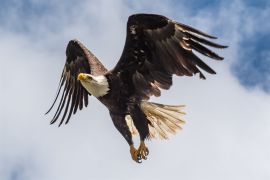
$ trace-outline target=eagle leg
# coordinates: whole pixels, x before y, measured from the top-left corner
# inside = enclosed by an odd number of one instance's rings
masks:
[[[146,160],[148,155],[149,155],[149,151],[147,147],[145,145],[144,141],[141,141],[140,145],[138,149],[139,155],[140,155],[142,159]]]
[[[130,152],[132,159],[138,163],[142,163],[142,157],[139,152],[134,146],[133,144],[131,145],[130,146]]]
[[[149,129],[148,125],[149,121],[141,108],[138,104],[130,103],[128,107],[129,109],[130,115],[132,119],[135,126],[139,133],[141,142],[140,141],[140,145],[138,149],[139,154],[142,159],[146,160],[149,153],[149,151],[147,147],[145,145],[144,141],[148,136],[149,138]]]
[[[132,139],[132,135],[127,124],[125,119],[125,115],[122,114],[118,114],[110,112],[111,117],[115,126],[122,135],[126,140],[128,143],[130,147],[130,153],[132,158],[135,162],[140,163],[142,162],[142,157],[138,150],[134,147]]]

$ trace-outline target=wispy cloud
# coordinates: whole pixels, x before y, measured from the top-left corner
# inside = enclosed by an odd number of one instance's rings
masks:
[[[248,1],[229,1],[192,5],[194,4],[175,1],[126,1],[122,0],[112,1],[61,1],[51,0],[44,2],[33,0],[22,1],[13,0],[4,2],[0,9],[0,47],[1,51],[0,68],[1,77],[0,109],[0,179],[47,179],[149,179],[169,179],[173,178],[192,179],[269,179],[270,146],[268,142],[270,135],[269,107],[270,97],[259,89],[267,80],[259,78],[268,76],[266,62],[253,65],[258,57],[267,56],[267,45],[263,46],[262,41],[267,42],[269,26],[264,19],[269,16],[268,2],[263,6],[254,6]],[[149,159],[139,166],[131,161],[127,144],[114,127],[106,110],[98,101],[91,97],[89,107],[73,117],[69,125],[59,128],[49,125],[48,117],[43,115],[53,98],[65,59],[65,46],[70,39],[77,38],[82,40],[108,67],[112,68],[120,56],[124,44],[126,23],[129,14],[138,12],[160,13],[209,32],[220,37],[219,41],[230,46],[231,48],[218,52],[227,58],[222,62],[214,62],[204,58],[218,73],[216,76],[207,76],[207,81],[202,81],[197,78],[174,78],[174,85],[169,91],[163,92],[162,97],[152,100],[170,104],[183,103],[187,105],[186,125],[183,131],[169,141],[152,141],[147,143],[150,150]],[[252,91],[246,91],[247,83],[239,84],[238,80],[251,79],[250,72],[258,78],[254,85],[259,87]],[[264,72],[262,76],[257,72]],[[251,59],[249,53],[254,55]],[[259,4],[266,2],[261,0]]]

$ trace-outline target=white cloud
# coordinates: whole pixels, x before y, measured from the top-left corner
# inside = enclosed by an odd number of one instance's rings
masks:
[[[211,12],[200,12],[193,16],[187,16],[189,10],[184,7],[174,7],[164,2],[157,3],[141,1],[132,4],[122,1],[109,2],[102,0],[97,2],[91,1],[75,4],[73,8],[55,3],[56,13],[43,15],[41,19],[37,18],[29,25],[35,33],[17,33],[11,32],[5,27],[0,28],[1,72],[1,87],[0,154],[0,179],[11,179],[12,174],[18,174],[19,179],[42,179],[46,180],[57,179],[61,180],[78,179],[166,179],[177,178],[190,179],[270,179],[270,172],[270,147],[269,142],[270,132],[269,107],[270,97],[258,90],[250,92],[241,87],[229,69],[230,63],[237,60],[237,53],[241,48],[238,43],[242,36],[237,33],[241,25],[239,9],[246,7],[241,3],[225,5],[215,17]],[[171,90],[164,92],[162,96],[154,101],[170,104],[182,103],[187,105],[186,123],[184,130],[168,141],[147,141],[150,151],[149,159],[140,165],[133,163],[129,154],[129,148],[123,137],[117,132],[112,123],[105,107],[91,96],[89,107],[74,116],[69,125],[60,128],[49,125],[49,117],[43,115],[49,106],[53,98],[65,59],[64,53],[66,44],[69,39],[76,38],[81,39],[108,67],[112,68],[120,56],[124,44],[126,21],[129,13],[147,11],[164,14],[182,22],[189,23],[201,29],[215,33],[214,29],[222,29],[222,37],[220,41],[230,43],[230,48],[219,52],[227,58],[224,62],[213,62],[209,59],[203,58],[219,73],[215,76],[208,76],[205,82],[197,78],[174,78],[174,85]],[[19,23],[20,18],[16,17],[9,23]]]

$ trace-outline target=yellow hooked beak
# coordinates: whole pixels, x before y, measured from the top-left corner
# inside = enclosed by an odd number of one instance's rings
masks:
[[[77,76],[77,80],[85,80],[87,78],[87,74],[83,73],[81,73]]]

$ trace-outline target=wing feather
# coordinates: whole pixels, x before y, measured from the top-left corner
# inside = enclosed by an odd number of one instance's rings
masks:
[[[63,76],[64,71],[63,71],[59,82],[59,86],[58,86],[56,95],[53,102],[51,106],[45,114],[45,115],[49,113],[54,106],[61,91],[61,89],[65,82],[65,76]]]
[[[178,22],[172,21],[174,24],[179,25],[177,26],[185,32],[191,32],[196,34],[201,35],[205,37],[213,39],[217,39],[217,37],[210,35],[199,30],[192,27]]]
[[[56,123],[56,121],[60,115],[62,110],[65,105],[65,104],[67,97],[68,94],[70,89],[69,86],[70,88],[69,83],[70,85],[69,81],[66,85],[66,89],[65,87],[62,98],[55,114],[51,122],[52,125],[55,121]]]
[[[222,60],[225,58],[221,57],[215,53],[204,46],[196,42],[191,39],[187,41],[187,42],[191,48],[199,52],[204,55],[217,60]]]
[[[79,99],[80,94],[79,96],[82,86],[80,86],[79,82],[75,83],[77,84],[76,93],[76,98],[74,107],[73,114],[75,114],[77,112],[79,104],[79,101],[76,99]]]
[[[75,80],[74,85],[72,96],[71,106],[69,112],[68,116],[65,123],[66,125],[68,123],[71,117],[73,111],[75,107],[75,103],[77,98],[77,94],[78,88],[77,87],[77,83]]]
[[[197,35],[190,33],[188,35],[189,38],[194,40],[200,43],[202,43],[209,46],[217,48],[227,48],[228,46],[221,45],[216,43],[212,42],[200,37]]]
[[[65,104],[65,108],[63,109],[65,109],[61,120],[59,124],[60,127],[64,121],[67,114],[69,108],[70,102],[74,88],[71,84],[70,88],[67,93],[68,95],[67,103]]]

